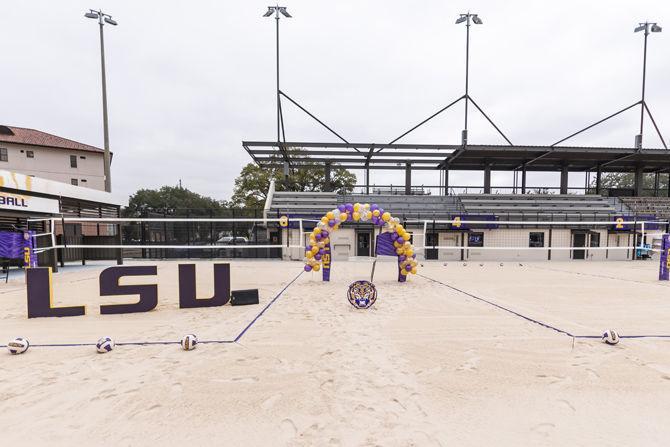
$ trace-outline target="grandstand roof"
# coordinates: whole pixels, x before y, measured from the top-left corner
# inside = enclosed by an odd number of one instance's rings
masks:
[[[326,143],[314,142],[258,142],[244,141],[243,146],[257,165],[265,167],[280,167],[285,159],[294,167],[323,166],[326,162],[345,169],[371,169],[384,170],[405,169],[409,163],[412,170],[432,170],[447,167],[451,170],[480,170],[487,165],[496,170],[510,171],[520,169],[524,166],[529,171],[558,171],[565,167],[571,171],[595,170],[599,166],[608,172],[633,172],[639,167],[645,172],[652,172],[670,170],[670,149],[643,149],[602,147],[505,145],[473,145],[425,144]]]

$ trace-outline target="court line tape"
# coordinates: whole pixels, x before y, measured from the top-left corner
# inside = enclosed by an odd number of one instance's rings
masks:
[[[233,340],[203,340],[198,342],[198,344],[230,344],[237,343],[245,334],[260,318],[282,295],[304,272],[302,269],[299,274],[294,277],[254,318]],[[180,341],[142,341],[138,342],[120,342],[114,344],[117,346],[137,346],[160,345],[180,344]],[[96,346],[96,343],[92,343],[64,343],[42,344],[31,344],[30,347],[81,347]],[[6,348],[7,344],[0,344],[0,348]]]
[[[278,300],[282,295],[304,272],[302,269],[299,274],[295,277],[270,301],[252,321],[242,330],[234,340],[234,342],[238,342],[244,335],[256,322],[265,312],[269,307],[271,307],[274,302]]]
[[[519,317],[530,322],[555,331],[573,338],[580,339],[601,339],[603,335],[576,335],[543,322],[524,315],[520,313],[468,292],[458,288],[426,276],[421,274],[416,275],[439,284],[475,299],[486,303],[499,309]],[[664,338],[670,338],[670,335],[620,335],[619,338],[624,339]]]

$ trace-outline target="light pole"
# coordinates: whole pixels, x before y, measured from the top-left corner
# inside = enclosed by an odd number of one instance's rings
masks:
[[[280,14],[287,18],[293,17],[288,12],[286,7],[278,6],[269,6],[267,11],[262,17],[269,17],[275,14],[276,26],[276,90],[277,112],[277,142],[280,143],[280,95],[279,56],[279,26]]]
[[[97,19],[99,24],[100,36],[101,58],[102,86],[103,116],[104,142],[104,183],[106,192],[111,192],[111,157],[109,145],[108,114],[107,109],[106,77],[105,70],[104,37],[103,28],[105,23],[115,26],[119,24],[111,18],[113,17],[100,11],[90,10],[85,15],[86,18]]]
[[[643,141],[644,113],[646,105],[645,100],[646,74],[647,48],[647,39],[650,32],[653,33],[661,32],[662,28],[656,23],[645,22],[640,24],[635,28],[634,32],[639,32],[644,31],[644,41],[643,64],[642,91],[641,106],[640,129],[639,135],[636,136],[635,143],[635,147],[641,150]]]
[[[471,22],[479,25],[483,23],[477,14],[472,14],[469,12],[465,14],[460,14],[460,16],[455,23],[458,24],[466,22],[466,64],[465,87],[465,118],[464,129],[462,133],[462,142],[463,146],[467,145],[468,129],[468,105],[470,97],[469,96],[469,38]]]

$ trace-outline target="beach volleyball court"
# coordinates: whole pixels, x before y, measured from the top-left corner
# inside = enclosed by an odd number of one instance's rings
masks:
[[[97,276],[108,264],[67,267],[53,277],[55,305],[87,305],[85,317],[27,319],[24,279],[16,277],[0,290],[1,341],[23,335],[34,345],[20,357],[4,354],[0,366],[0,394],[3,398],[3,418],[13,429],[3,435],[8,442],[60,445],[166,445],[185,442],[260,445],[476,445],[518,445],[518,438],[540,445],[660,444],[670,433],[670,343],[668,285],[657,281],[657,262],[601,262],[501,263],[424,262],[417,275],[399,285],[395,263],[378,261],[374,281],[379,297],[372,309],[356,310],[346,300],[347,285],[356,280],[369,278],[372,260],[362,259],[334,263],[330,282],[323,282],[319,272],[304,273],[300,262],[229,260],[233,289],[259,288],[260,305],[251,306],[178,309],[177,261],[130,261],[130,265],[158,265],[159,306],[148,314],[100,315],[98,305],[130,302],[129,297],[100,298]],[[212,295],[212,262],[197,261],[197,295]],[[178,340],[189,332],[208,342],[189,352],[179,349]],[[118,345],[110,354],[96,354],[94,344],[100,336],[112,336]],[[617,346],[607,346],[599,340],[603,331],[612,328],[623,337]],[[146,278],[124,278],[124,283],[147,283]],[[69,347],[34,346],[51,344],[83,344]]]

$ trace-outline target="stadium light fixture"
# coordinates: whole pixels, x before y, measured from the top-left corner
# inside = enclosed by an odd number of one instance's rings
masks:
[[[103,29],[105,23],[115,26],[119,25],[116,21],[112,19],[112,16],[101,11],[90,10],[83,15],[87,18],[98,20],[100,37],[101,59],[102,92],[103,112],[104,151],[103,157],[104,161],[104,184],[106,192],[111,192],[111,156],[109,140],[109,130],[108,121],[107,100],[106,77],[105,64],[104,41],[104,34]]]
[[[280,73],[279,69],[280,65],[279,42],[279,28],[280,14],[286,18],[292,18],[292,17],[287,10],[287,7],[277,5],[275,6],[269,6],[263,17],[268,17],[275,16],[276,28],[276,110],[277,142],[279,144],[281,140],[281,127],[282,123],[281,110],[280,85]],[[287,162],[284,163],[284,181],[288,187],[288,177],[289,167]]]
[[[465,101],[464,129],[462,132],[462,143],[464,147],[467,145],[468,131],[468,107],[470,98],[469,95],[469,37],[471,22],[480,25],[484,23],[478,15],[469,12],[464,14],[460,14],[460,17],[456,20],[456,24],[466,22],[466,65],[465,88],[465,93],[464,97]]]
[[[647,107],[645,101],[646,79],[647,48],[647,41],[649,33],[657,33],[662,31],[662,28],[655,22],[645,22],[638,24],[634,31],[635,33],[644,31],[643,67],[642,88],[642,95],[640,103],[641,110],[640,125],[640,129],[639,133],[635,138],[635,147],[638,149],[642,149],[643,141],[644,117],[645,109]]]

